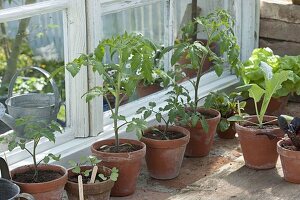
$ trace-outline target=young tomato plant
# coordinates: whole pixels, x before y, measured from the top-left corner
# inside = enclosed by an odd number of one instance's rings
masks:
[[[87,177],[91,176],[92,169],[84,170],[81,169],[82,166],[95,166],[102,161],[98,159],[94,156],[90,156],[86,157],[81,157],[79,163],[74,162],[76,161],[70,160],[69,163],[73,169],[72,168],[72,172],[78,175],[83,175],[81,176]],[[110,173],[109,177],[101,173],[97,173],[97,176],[100,180],[104,181],[108,179],[108,178],[113,181],[117,181],[118,175],[119,177],[118,170],[115,166],[111,170],[111,175]]]
[[[115,146],[119,152],[119,131],[123,126],[127,126],[126,131],[129,132],[135,131],[140,138],[143,130],[147,127],[145,120],[138,118],[133,118],[129,120],[124,116],[119,113],[120,106],[126,96],[128,97],[133,94],[139,81],[144,80],[148,82],[153,82],[153,67],[157,62],[156,57],[159,47],[145,38],[141,35],[131,34],[125,33],[125,34],[114,37],[108,39],[102,40],[92,54],[86,55],[82,55],[66,66],[67,70],[74,76],[77,74],[82,66],[90,66],[94,72],[100,75],[103,79],[103,84],[95,87],[88,91],[85,95],[87,101],[102,95],[108,102],[111,113],[111,117],[113,120],[113,124],[115,136]],[[108,95],[113,95],[115,99],[113,106],[108,99]]]
[[[251,122],[242,117],[240,113],[237,115],[233,116],[228,119],[230,121],[246,121],[252,124],[256,124],[259,128],[263,128],[263,125],[271,122],[264,122],[264,118],[266,111],[271,99],[272,95],[278,90],[282,87],[282,83],[288,79],[288,72],[284,71],[281,74],[277,73],[273,74],[272,69],[267,63],[263,62],[261,62],[260,66],[264,74],[264,81],[265,89],[262,88],[256,84],[250,84],[239,87],[238,89],[244,91],[244,90],[248,91],[250,97],[253,98],[255,107],[256,114],[258,122],[258,123]],[[257,104],[262,98],[262,105],[260,110],[258,110],[258,108]]]
[[[48,123],[44,121],[34,121],[29,117],[24,117],[16,120],[16,126],[24,126],[24,129],[25,135],[28,140],[25,139],[21,139],[18,141],[14,140],[9,142],[8,147],[9,151],[11,151],[17,147],[20,147],[22,151],[23,150],[24,150],[28,152],[32,158],[34,167],[34,175],[33,180],[36,182],[38,178],[38,167],[42,162],[46,164],[52,159],[53,160],[57,161],[60,159],[60,155],[57,156],[51,153],[50,153],[42,159],[38,161],[36,156],[37,152],[37,148],[40,142],[42,137],[46,138],[51,142],[55,143],[55,136],[54,132],[62,132],[62,128],[57,122],[53,121],[48,125]],[[32,149],[29,149],[27,143],[29,139],[33,141],[33,145]]]
[[[155,102],[151,102],[149,103],[149,107],[141,107],[141,108],[137,110],[137,114],[143,114],[143,118],[146,119],[152,115],[154,112],[157,122],[161,123],[162,121],[165,125],[163,132],[157,129],[153,130],[160,134],[167,140],[169,140],[167,133],[169,126],[175,123],[180,112],[184,112],[184,108],[182,104],[178,100],[178,96],[182,94],[182,91],[177,91],[177,93],[173,92],[176,90],[169,92],[170,95],[170,93],[174,94],[173,93],[176,95],[171,95],[166,101],[166,105],[162,107],[156,108],[156,104]],[[166,113],[166,116],[163,115]]]
[[[198,94],[200,86],[200,80],[204,73],[203,72],[204,63],[207,58],[213,62],[214,70],[219,77],[223,72],[223,67],[229,67],[239,73],[240,60],[239,59],[239,47],[233,30],[234,22],[231,16],[224,10],[218,10],[205,16],[199,16],[192,22],[183,27],[183,31],[184,41],[176,44],[173,47],[174,52],[171,58],[171,65],[176,65],[183,56],[190,57],[191,63],[188,67],[197,70],[197,74],[196,79],[190,79],[188,80],[192,85],[194,89],[194,94],[193,101],[190,97],[187,103],[188,103],[189,109],[187,110],[194,124],[195,121],[200,121],[206,132],[209,130],[204,116],[201,115],[198,111],[198,105],[200,98]],[[193,33],[194,29],[193,23],[196,23],[201,29],[206,36],[208,42],[205,44],[200,41],[189,40],[185,38]],[[218,43],[220,53],[220,57],[210,49],[213,43]],[[165,51],[170,50],[167,47]]]

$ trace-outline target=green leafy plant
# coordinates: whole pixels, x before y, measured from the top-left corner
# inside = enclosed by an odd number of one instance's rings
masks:
[[[237,89],[242,90],[247,90],[249,94],[250,97],[253,98],[255,107],[256,114],[258,122],[258,124],[249,121],[242,117],[240,111],[239,114],[229,118],[228,120],[231,121],[246,121],[252,124],[256,124],[259,128],[263,128],[263,125],[271,122],[264,122],[264,117],[268,106],[272,96],[278,90],[282,87],[282,83],[288,79],[288,72],[284,71],[281,73],[275,73],[275,75],[272,71],[272,67],[271,67],[266,63],[262,61],[261,62],[260,66],[263,72],[264,76],[264,81],[265,89],[256,84],[249,84],[242,86]],[[258,110],[258,105],[257,107],[258,102],[262,99],[262,105],[260,110]]]
[[[91,176],[92,169],[84,170],[81,169],[82,166],[95,166],[102,161],[96,158],[98,157],[93,156],[89,156],[87,157],[81,157],[79,162],[78,163],[72,160],[69,161],[69,165],[70,164],[72,168],[72,172],[78,175],[81,175],[87,178]],[[117,181],[118,176],[119,176],[118,172],[119,170],[115,167],[113,167],[109,176],[109,177],[101,173],[97,173],[97,175],[96,175],[100,180],[104,181],[108,179],[108,178],[113,181]]]
[[[121,115],[118,110],[126,95],[128,97],[132,95],[136,89],[137,83],[141,80],[145,80],[149,82],[153,82],[153,66],[155,66],[155,57],[158,46],[146,39],[141,35],[131,34],[125,33],[125,34],[114,37],[108,39],[102,40],[92,54],[86,55],[82,55],[66,66],[67,70],[74,76],[77,74],[82,66],[90,66],[94,72],[99,74],[103,79],[103,85],[97,86],[88,91],[85,95],[87,102],[94,98],[101,95],[106,99],[109,105],[112,115],[115,137],[115,146],[119,152],[119,131],[123,126],[127,126],[126,131],[129,132],[135,131],[140,138],[143,131],[147,126],[145,120],[138,118],[132,118],[131,120],[127,120],[125,116]],[[108,95],[113,95],[115,100],[113,106],[108,99]],[[111,60],[105,60],[106,58]]]
[[[205,108],[210,108],[218,110],[221,114],[221,119],[218,125],[218,129],[222,132],[227,131],[230,126],[230,122],[226,119],[236,114],[238,114],[240,108],[241,111],[245,106],[247,102],[239,102],[238,99],[239,95],[240,97],[240,93],[233,92],[228,95],[227,94],[223,92],[218,91],[216,92],[212,92],[206,97],[204,105]]]
[[[60,155],[57,156],[51,153],[50,153],[44,157],[44,158],[39,161],[37,159],[37,148],[40,142],[43,137],[47,138],[49,141],[55,143],[55,136],[54,132],[62,132],[62,128],[57,122],[53,121],[48,125],[49,124],[44,121],[38,120],[32,120],[30,116],[26,117],[20,118],[16,120],[16,126],[24,126],[24,129],[25,135],[28,140],[24,139],[10,141],[8,145],[9,152],[18,147],[22,150],[24,150],[28,152],[32,158],[34,167],[34,175],[33,179],[35,183],[38,178],[38,167],[42,162],[46,164],[52,159],[53,160],[57,161],[60,159]],[[29,148],[27,143],[29,139],[33,141],[33,145],[32,149]]]
[[[164,122],[165,127],[163,131],[156,129],[154,131],[162,135],[164,139],[169,140],[167,133],[169,126],[175,123],[180,112],[185,112],[185,110],[183,104],[178,101],[179,96],[182,95],[183,91],[181,91],[174,89],[175,90],[169,92],[168,94],[172,94],[166,101],[167,104],[165,106],[156,108],[156,106],[157,106],[155,102],[149,102],[149,106],[147,107],[144,106],[137,110],[137,114],[143,114],[143,118],[146,119],[152,115],[153,114],[155,114],[155,117],[158,123]],[[164,113],[166,113],[166,116],[164,116]]]
[[[197,112],[198,104],[200,98],[198,94],[200,85],[200,80],[203,74],[203,68],[206,58],[213,62],[215,72],[219,77],[223,72],[223,68],[227,66],[239,73],[239,67],[240,63],[239,58],[239,47],[233,30],[234,22],[231,16],[225,10],[218,10],[212,13],[211,13],[204,17],[200,16],[195,19],[195,21],[188,24],[182,29],[187,31],[187,38],[194,31],[192,23],[197,23],[202,29],[207,38],[207,43],[205,44],[199,41],[188,40],[184,40],[181,43],[175,44],[173,48],[174,52],[171,58],[171,64],[176,65],[180,58],[186,55],[191,61],[190,68],[198,70],[196,79],[189,79],[189,81],[192,85],[194,89],[194,97],[193,102],[190,97],[186,100],[189,108],[188,112],[193,122],[200,120],[203,127],[208,131],[208,127],[204,116]],[[218,43],[221,57],[219,56],[211,50],[211,43]],[[179,119],[185,120],[189,117],[183,116]],[[167,47],[165,51],[169,50]]]
[[[258,85],[263,88],[265,88],[264,81],[264,74],[260,66],[260,62],[262,61],[266,63],[271,67],[274,74],[283,72],[285,71],[289,73],[288,77],[289,78],[282,83],[282,87],[273,94],[273,97],[277,97],[286,96],[293,92],[300,94],[299,85],[300,87],[300,56],[287,56],[281,57],[277,55],[274,55],[273,51],[269,48],[258,48],[253,50],[251,57],[245,62],[241,68],[241,77],[245,84],[251,84],[253,83]]]
[[[296,151],[300,151],[300,118],[298,117],[293,117],[284,115],[280,115],[278,118],[278,123],[280,127],[287,135],[290,139],[295,148]]]

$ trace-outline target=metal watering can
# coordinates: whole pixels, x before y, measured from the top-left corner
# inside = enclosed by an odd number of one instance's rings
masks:
[[[0,168],[1,174],[3,178],[0,178],[0,200],[15,200],[20,198],[24,198],[28,200],[34,200],[34,198],[32,195],[25,193],[21,193],[20,195],[20,190],[19,186],[11,182],[11,178],[9,172],[8,166],[5,160],[1,157],[0,158]]]
[[[49,124],[52,120],[56,120],[60,105],[60,99],[59,92],[57,86],[55,82],[52,78],[50,80],[50,74],[46,71],[38,67],[28,67],[17,71],[10,82],[8,90],[8,98],[5,102],[8,109],[8,114],[5,113],[5,109],[4,105],[0,103],[0,120],[1,120],[16,132],[19,137],[24,137],[24,126],[16,126],[15,121],[16,119],[28,116],[30,116],[30,121],[34,121],[37,120],[45,122],[45,124]],[[13,96],[13,90],[16,80],[19,75],[21,71],[27,70],[29,69],[33,69],[38,71],[48,78],[52,86],[53,93],[41,94],[43,93],[32,93],[24,94]]]

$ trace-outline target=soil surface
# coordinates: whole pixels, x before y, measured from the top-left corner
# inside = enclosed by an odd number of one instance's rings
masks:
[[[102,152],[117,153],[125,153],[137,151],[143,148],[141,146],[127,143],[124,143],[119,145],[119,148],[116,147],[118,146],[112,145],[105,145],[101,147],[98,149],[97,150]]]
[[[247,125],[243,126],[245,127],[258,130],[263,129],[272,129],[279,128],[279,126],[277,125],[263,125],[263,127],[261,128],[257,127],[259,126],[251,125]]]
[[[15,174],[13,178],[12,179],[17,182],[26,183],[41,183],[51,181],[59,178],[63,176],[61,173],[52,171],[51,170],[39,171],[38,170],[38,175],[37,180],[34,180],[35,171],[33,170],[25,173],[19,174]]]
[[[172,132],[168,131],[168,132],[164,134],[158,131],[154,131],[147,133],[143,135],[144,137],[157,140],[172,140],[181,138],[185,136],[183,133],[181,133],[173,131]]]
[[[86,184],[90,182],[91,176],[92,175],[86,176],[82,175],[82,180],[83,184]],[[75,175],[70,177],[69,176],[68,180],[75,183],[78,183],[78,174]],[[102,179],[98,177],[98,175],[97,173],[96,180],[95,182],[100,182],[104,181]]]
[[[290,144],[282,144],[281,146],[286,149],[288,150],[295,151],[300,151],[300,149],[296,148],[294,145]]]

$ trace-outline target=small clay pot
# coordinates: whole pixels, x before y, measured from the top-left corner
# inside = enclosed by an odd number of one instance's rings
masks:
[[[157,140],[145,137],[140,140],[146,144],[146,160],[147,168],[151,177],[158,179],[172,179],[178,176],[180,170],[184,155],[185,149],[190,137],[190,134],[188,130],[182,127],[178,126],[168,126],[168,131],[176,132],[184,134],[184,136],[180,138],[171,140]],[[153,127],[159,130],[164,130],[165,126],[160,126]],[[150,128],[143,132],[148,133],[154,129]]]
[[[111,168],[116,167],[119,171],[119,176],[111,192],[111,196],[127,196],[134,193],[136,186],[136,182],[140,172],[142,160],[145,156],[146,152],[146,145],[142,142],[135,140],[123,139],[119,139],[121,145],[122,144],[127,143],[137,145],[142,148],[134,152],[122,153],[118,153],[102,152],[97,150],[104,145],[115,145],[115,139],[106,140],[95,142],[91,147],[92,154],[102,161],[99,164],[99,166],[105,166]]]
[[[144,85],[143,82],[139,82],[138,86],[137,87],[137,96],[140,98],[144,97],[159,91],[163,89],[162,88],[159,83],[155,83],[151,85]]]
[[[300,173],[299,169],[300,163],[300,151],[293,151],[282,147],[283,144],[292,144],[291,140],[280,140],[277,144],[277,151],[280,156],[282,166],[284,177],[285,180],[289,182],[294,183],[300,184]]]
[[[62,199],[65,185],[67,181],[67,171],[64,167],[56,165],[38,165],[38,170],[42,171],[46,171],[50,170],[51,171],[58,172],[63,175],[58,179],[47,182],[41,183],[23,183],[15,181],[12,182],[16,183],[20,188],[21,192],[28,193],[32,195],[33,195],[36,200],[55,200]],[[16,174],[20,174],[25,173],[34,169],[34,165],[26,165],[12,170],[11,173],[12,179]]]
[[[224,139],[234,139],[236,134],[236,132],[234,122],[230,122],[230,124],[229,128],[225,131],[221,132],[223,131],[217,130],[217,134],[219,138]]]
[[[266,115],[277,116],[278,116],[283,113],[282,112],[283,110],[286,106],[287,105],[289,96],[285,96],[285,97],[274,98],[272,97],[269,104],[267,108]],[[248,98],[246,101],[246,105],[244,111],[246,113],[250,115],[255,115],[255,107],[254,102],[252,98]],[[259,101],[257,105],[259,110],[261,109],[262,101]]]
[[[276,145],[280,138],[281,138],[285,135],[280,128],[255,129],[247,126],[251,124],[247,123],[242,123],[244,124],[235,123],[236,132],[237,132],[241,146],[245,163],[246,166],[253,169],[270,169],[275,167],[277,162],[278,156],[276,149]],[[278,138],[269,139],[269,137],[265,135],[259,135],[257,134],[270,133],[277,136]],[[273,116],[265,116],[263,121],[271,121],[277,118]],[[247,120],[257,123],[257,116],[250,116]],[[277,120],[271,124],[277,125]]]
[[[200,120],[195,127],[185,126],[182,127],[186,128],[190,133],[190,140],[186,147],[185,156],[192,157],[201,157],[206,156],[208,155],[213,144],[213,142],[214,136],[216,132],[217,126],[220,120],[220,113],[216,110],[212,109],[208,109],[200,108],[197,110],[202,114],[208,114],[214,116],[213,118],[206,119],[209,128],[208,129],[208,133],[207,133],[203,130]]]
[[[83,189],[84,199],[93,200],[109,200],[111,190],[114,184],[113,180],[108,179],[108,180],[100,182],[91,183],[83,184]],[[69,199],[74,200],[78,200],[79,198],[79,192],[78,183],[72,182],[68,180],[65,189],[67,193]],[[98,168],[98,173],[104,174],[107,178],[111,174],[111,170],[108,168],[103,166]],[[89,170],[93,168],[93,166],[82,166],[80,167],[82,171]],[[72,169],[68,169],[68,178],[71,177],[75,176],[75,173],[72,172]]]

